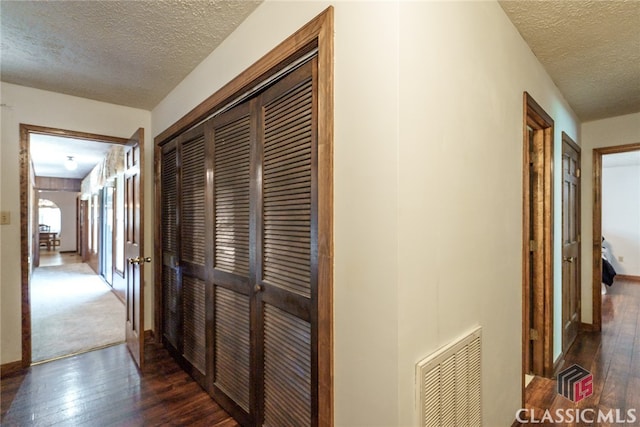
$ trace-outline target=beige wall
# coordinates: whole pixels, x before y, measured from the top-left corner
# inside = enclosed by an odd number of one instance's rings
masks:
[[[335,5],[335,267],[335,420],[337,426],[375,426],[412,425],[416,416],[414,378],[415,362],[478,324],[484,326],[484,425],[510,425],[520,404],[521,347],[522,93],[528,90],[555,120],[556,153],[563,130],[579,141],[579,126],[566,102],[496,2],[347,2],[337,1]],[[152,112],[153,130],[156,135],[324,9],[327,3],[266,1],[230,37],[163,100]]]
[[[0,324],[1,341],[0,364],[21,360],[20,249],[20,234],[19,161],[19,123],[129,138],[140,127],[145,127],[146,136],[150,135],[150,112],[9,84],[1,83],[0,90],[2,99],[1,124],[1,210],[11,212],[11,225],[0,225]],[[151,140],[147,140],[145,159],[145,218],[145,244],[151,254],[153,246],[152,226],[153,202],[153,152]],[[151,266],[146,263],[146,305],[145,320],[148,328],[152,327],[152,307]]]
[[[593,322],[592,283],[593,275],[592,271],[593,237],[592,227],[593,193],[593,149],[636,143],[640,143],[640,112],[633,114],[595,121],[587,122],[582,124],[582,176],[586,178],[582,180],[582,255],[583,262],[582,267],[582,322],[589,323]]]
[[[399,227],[398,277],[400,425],[408,425],[412,422],[414,363],[477,325],[483,326],[483,408],[485,425],[510,425],[520,404],[521,344],[522,220],[522,91],[528,91],[555,121],[555,170],[560,166],[562,130],[579,140],[577,119],[551,80],[496,2],[415,2],[401,5],[400,40]],[[555,311],[560,314],[561,278],[557,268],[554,280]],[[561,351],[561,317],[555,314],[555,355]],[[561,204],[558,196],[555,200],[555,223],[560,224]],[[561,194],[558,186],[561,175],[555,174],[556,194]],[[555,246],[560,243],[560,227],[556,227]],[[556,267],[562,253],[555,251]]]

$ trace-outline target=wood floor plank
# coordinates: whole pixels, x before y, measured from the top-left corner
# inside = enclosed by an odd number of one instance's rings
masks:
[[[602,333],[581,332],[565,357],[564,368],[577,364],[588,370],[593,376],[593,394],[577,403],[572,402],[557,393],[557,383],[556,379],[535,378],[525,391],[526,408],[535,409],[537,415],[541,416],[545,410],[554,411],[561,409],[602,411],[605,415],[604,419],[592,424],[601,427],[626,425],[640,426],[640,286],[634,282],[618,279],[603,297],[602,306],[603,326]],[[578,421],[547,425],[577,426],[590,425]],[[636,419],[625,419],[628,410],[633,410]],[[513,426],[529,425],[515,422]],[[625,421],[634,421],[625,423],[621,422],[620,417]],[[547,424],[539,422],[538,427]]]
[[[145,369],[141,373],[131,359],[125,345],[120,345],[38,365],[3,379],[0,387],[1,397],[0,423],[4,426],[43,425],[104,426],[174,425],[236,427],[237,423],[190,378],[174,361],[164,348],[148,343],[146,347]]]

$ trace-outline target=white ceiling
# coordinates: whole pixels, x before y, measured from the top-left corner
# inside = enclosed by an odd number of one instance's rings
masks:
[[[111,148],[112,144],[84,140],[80,140],[63,137],[37,134],[30,134],[30,149],[31,159],[34,166],[34,171],[36,176],[74,178],[81,179],[87,176],[90,171],[104,158]],[[68,156],[73,156],[78,165],[76,171],[69,171],[63,166]]]
[[[515,1],[500,1],[501,6],[552,78],[582,122],[632,113],[640,111],[640,0],[607,0],[549,1],[519,0]]]

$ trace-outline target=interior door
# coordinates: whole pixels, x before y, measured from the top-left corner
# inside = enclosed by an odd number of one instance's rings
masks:
[[[126,340],[127,346],[138,366],[142,369],[144,358],[144,263],[152,260],[143,257],[143,196],[142,192],[143,186],[143,140],[144,136],[143,129],[139,128],[129,141],[125,150],[125,225],[125,256],[127,260],[126,269]]]
[[[562,312],[563,328],[563,353],[567,351],[576,338],[581,319],[580,314],[581,307],[580,284],[580,153],[580,148],[563,133],[563,155],[562,159],[563,177],[563,227],[563,247],[562,282],[563,308]]]
[[[317,101],[313,71],[317,63],[313,59],[268,89],[259,97],[258,136],[260,151],[260,163],[256,198],[259,202],[260,217],[256,219],[258,230],[256,234],[258,254],[252,308],[256,330],[256,350],[254,354],[254,364],[257,375],[256,399],[258,424],[268,426],[291,425],[317,425],[317,341],[317,305],[318,278],[317,273],[318,236],[317,229],[317,128],[315,124]]]

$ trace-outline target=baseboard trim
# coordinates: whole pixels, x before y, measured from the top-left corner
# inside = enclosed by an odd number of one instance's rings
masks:
[[[145,342],[149,342],[153,341],[155,336],[153,330],[152,330],[149,329],[144,331],[144,338]]]
[[[593,324],[581,323],[580,326],[580,330],[586,332],[592,332],[595,330]]]
[[[24,369],[22,365],[22,361],[14,361],[16,362],[12,362],[0,365],[0,378],[4,379],[4,378],[15,374],[20,372]]]
[[[614,277],[617,279],[618,279],[636,282],[640,283],[640,276],[628,275],[623,275],[619,274]]]

